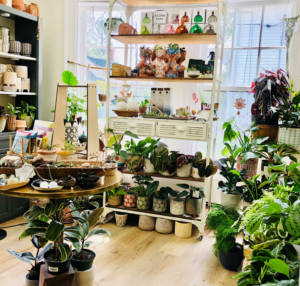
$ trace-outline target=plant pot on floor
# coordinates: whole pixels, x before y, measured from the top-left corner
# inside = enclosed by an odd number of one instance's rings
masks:
[[[125,195],[124,196],[124,206],[128,208],[135,208],[136,206],[137,196],[135,193],[131,192],[130,192]]]
[[[72,256],[71,263],[73,268],[79,271],[85,271],[91,269],[93,266],[93,262],[96,256],[95,252],[92,252],[94,251],[88,249],[84,249],[82,259],[81,258],[75,249],[72,252]]]
[[[146,197],[140,196],[138,196],[137,199],[137,208],[143,210],[147,210],[151,208],[151,197],[149,196],[144,196]]]
[[[150,159],[146,158],[144,164],[145,168],[145,172],[149,174],[157,173],[154,168],[154,166],[150,161]]]
[[[177,176],[180,177],[190,177],[191,175],[192,167],[192,163],[188,163],[190,164],[184,164],[181,168],[177,168],[176,173]]]
[[[221,203],[224,207],[228,208],[232,208],[236,209],[240,208],[241,202],[241,200],[242,194],[227,194],[221,191]]]
[[[55,251],[53,250],[48,250],[44,255],[44,259],[48,273],[54,275],[59,275],[68,271],[71,263],[72,255],[72,253],[70,256],[66,261],[62,262],[52,261],[54,260],[53,257],[55,257]]]
[[[114,195],[110,195],[108,198],[108,204],[112,206],[117,206],[121,205],[122,201],[122,195],[116,194],[118,195],[112,196]]]
[[[30,280],[30,277],[28,272],[27,275],[25,277],[25,286],[39,286],[39,280]]]
[[[170,220],[159,218],[156,219],[155,229],[158,233],[165,234],[169,234],[173,232],[174,224],[175,223],[171,220]]]
[[[195,217],[201,214],[202,208],[202,198],[194,198],[188,197],[186,200],[185,205],[185,209],[186,213]]]
[[[257,171],[259,159],[249,159],[242,163],[241,162],[243,158],[241,157],[237,157],[237,162],[236,169],[239,171],[246,169],[246,176],[249,177],[253,178],[257,173]]]
[[[79,271],[75,269],[74,270],[75,274],[76,286],[93,286],[95,285],[94,278],[94,267],[93,267],[88,270],[84,271]]]
[[[129,156],[129,159],[127,161],[127,165],[130,171],[134,171],[132,170],[138,171],[142,169],[144,164],[144,157],[142,156]],[[128,163],[132,164],[132,167],[130,168]]]
[[[162,213],[167,211],[167,207],[168,203],[166,202],[169,200],[165,199],[163,199],[155,198],[154,196],[153,201],[153,210],[156,212]]]
[[[155,218],[153,217],[148,216],[144,216],[140,215],[139,217],[139,221],[138,226],[141,230],[149,231],[154,230],[155,226]]]
[[[122,213],[115,213],[115,215],[116,223],[117,227],[124,227],[126,224],[128,216],[128,214]]]
[[[184,214],[185,206],[185,199],[181,199],[173,198],[170,203],[170,213],[174,215],[178,215],[179,216]]]
[[[178,222],[177,220],[175,223],[175,235],[179,238],[187,238],[191,237],[192,233],[192,223]]]
[[[244,256],[243,253],[243,246],[240,244],[236,244],[236,247],[232,250],[228,252],[223,252],[222,250],[219,254],[219,258],[222,265],[225,269],[232,271],[237,271],[238,268],[241,264]]]
[[[299,151],[300,151],[300,128],[289,128],[281,127],[279,128],[278,139],[278,144],[283,144],[283,143],[292,145],[295,148]]]

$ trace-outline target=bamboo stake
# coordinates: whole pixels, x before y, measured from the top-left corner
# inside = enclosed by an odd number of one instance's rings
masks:
[[[29,154],[31,154],[31,138],[29,138]]]
[[[24,156],[23,152],[24,142],[24,138],[22,138],[22,145],[21,156],[23,157]]]

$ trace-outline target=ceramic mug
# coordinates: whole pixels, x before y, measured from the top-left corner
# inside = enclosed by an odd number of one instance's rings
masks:
[[[21,81],[21,92],[30,92],[30,79],[28,78],[22,78]]]
[[[28,67],[26,66],[15,66],[15,72],[17,73],[17,77],[27,79],[28,77]]]
[[[5,35],[8,36],[9,34],[9,28],[4,27],[0,27],[0,33],[1,35]]]
[[[30,56],[32,52],[32,45],[28,43],[22,43],[21,50],[21,54],[26,56]]]
[[[17,92],[21,92],[22,86],[21,82],[21,78],[18,77],[17,79],[17,83],[16,88],[17,86]]]
[[[4,72],[3,83],[3,90],[6,91],[11,92],[15,92],[17,89],[16,84],[17,86],[17,74],[13,72]]]
[[[4,43],[2,45],[2,50],[4,53],[8,53],[9,52],[9,48],[10,44]]]
[[[2,42],[8,44],[9,44],[9,36],[7,35],[2,35]]]
[[[12,40],[10,42],[10,47],[9,52],[15,54],[20,54],[21,50],[21,42]]]

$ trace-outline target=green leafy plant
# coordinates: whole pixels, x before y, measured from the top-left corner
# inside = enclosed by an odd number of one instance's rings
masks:
[[[158,50],[164,49],[162,48],[164,47],[157,45],[155,45],[153,49],[153,51]]]
[[[8,107],[8,112],[9,116],[14,116],[19,114],[20,112],[19,110],[14,107],[11,103],[8,103],[7,109]]]
[[[112,17],[111,20],[112,24],[116,25],[117,24],[116,21],[122,21],[120,22],[124,23],[124,20],[121,18]],[[108,29],[109,19],[110,18],[107,18],[104,24],[104,26],[107,30]]]
[[[212,160],[209,161],[209,165],[207,167],[206,164],[206,159],[202,159],[202,153],[200,152],[196,152],[195,156],[192,161],[192,165],[193,167],[198,169],[198,175],[203,178],[204,177],[210,177],[211,175],[215,175],[218,169],[214,164]]]
[[[107,196],[107,197],[119,195],[125,195],[127,194],[123,189],[115,188],[111,190],[106,192]]]
[[[171,154],[169,154],[169,150],[167,148],[163,148],[163,149],[159,151],[155,150],[151,153],[150,160],[154,167],[155,171],[160,172],[158,173],[163,173],[167,171],[170,173],[168,174],[172,174],[176,171],[177,165],[177,159],[178,155],[177,152],[171,152]]]
[[[222,167],[222,171],[219,173],[226,179],[225,183],[224,181],[219,181],[218,184],[218,189],[220,189],[223,193],[228,194],[241,194],[243,191],[243,186],[237,186],[238,183],[242,182],[242,181],[241,177],[245,178],[246,176],[246,171],[244,168],[241,172],[233,173],[233,171],[228,172],[224,167]]]
[[[63,83],[70,86],[74,86],[78,85],[78,81],[76,76],[70,71],[69,70],[65,70],[62,74],[62,79]]]
[[[124,146],[126,150],[130,155],[135,156],[146,156],[148,157],[151,152],[155,149],[156,149],[158,143],[160,139],[156,140],[150,137],[146,137],[144,140],[140,140],[137,144],[135,141],[131,139],[131,141],[126,141],[126,143]]]
[[[135,190],[140,194],[138,195],[143,197],[147,196],[147,193],[146,189],[149,185],[153,185],[150,187],[149,187],[151,190],[155,188],[155,185],[157,190],[157,182],[153,182],[154,179],[152,177],[148,176],[138,175],[136,173],[136,175],[131,178],[135,180],[134,183],[138,185]],[[151,183],[155,183],[156,184],[153,184]]]
[[[175,197],[175,199],[180,199],[189,195],[189,192],[185,191],[177,192],[172,189],[173,188],[167,187],[168,189],[168,193],[173,197]]]
[[[21,107],[17,107],[17,108],[19,111],[21,118],[21,120],[25,119],[26,115],[27,117],[29,113],[33,120],[35,119],[36,108],[34,106],[30,106],[25,102],[22,100],[21,101]]]
[[[70,144],[67,140],[63,139],[64,140],[61,140],[64,144],[63,150],[67,151],[71,151],[76,150],[74,145],[71,141]]]
[[[179,49],[179,45],[175,43],[176,44],[172,44],[172,43],[168,45],[168,49]]]
[[[177,184],[178,187],[189,190],[193,192],[197,191],[198,188],[195,186],[194,186],[187,184]],[[204,192],[204,188],[202,186],[201,188],[200,186],[199,191],[200,198],[204,198],[205,196]]]
[[[68,104],[67,105],[67,121],[70,122],[74,121],[76,116],[79,114],[77,113],[84,113],[86,116],[87,114],[87,109],[86,105],[87,101],[85,99],[81,98],[80,98],[76,95],[68,94],[67,99]]]
[[[141,108],[148,107],[150,102],[148,101],[150,100],[146,99],[140,103],[139,104]]]
[[[167,199],[168,197],[168,195],[172,189],[168,187],[163,187],[158,190],[158,187],[159,183],[160,182],[156,181],[147,186],[146,192],[147,196],[153,196],[158,199]]]
[[[58,145],[53,145],[46,143],[47,144],[43,144],[41,147],[41,149],[50,151],[54,149],[56,147],[58,147]]]
[[[105,91],[107,87],[107,84],[106,83],[99,80],[96,81],[99,83],[99,86],[101,90],[102,94],[105,94]]]

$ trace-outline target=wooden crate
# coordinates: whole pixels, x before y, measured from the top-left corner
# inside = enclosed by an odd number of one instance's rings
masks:
[[[256,132],[251,132],[251,137],[253,141],[256,137],[260,136],[269,137],[268,141],[278,141],[278,136],[279,126],[273,125],[255,125],[259,127],[259,130]]]

